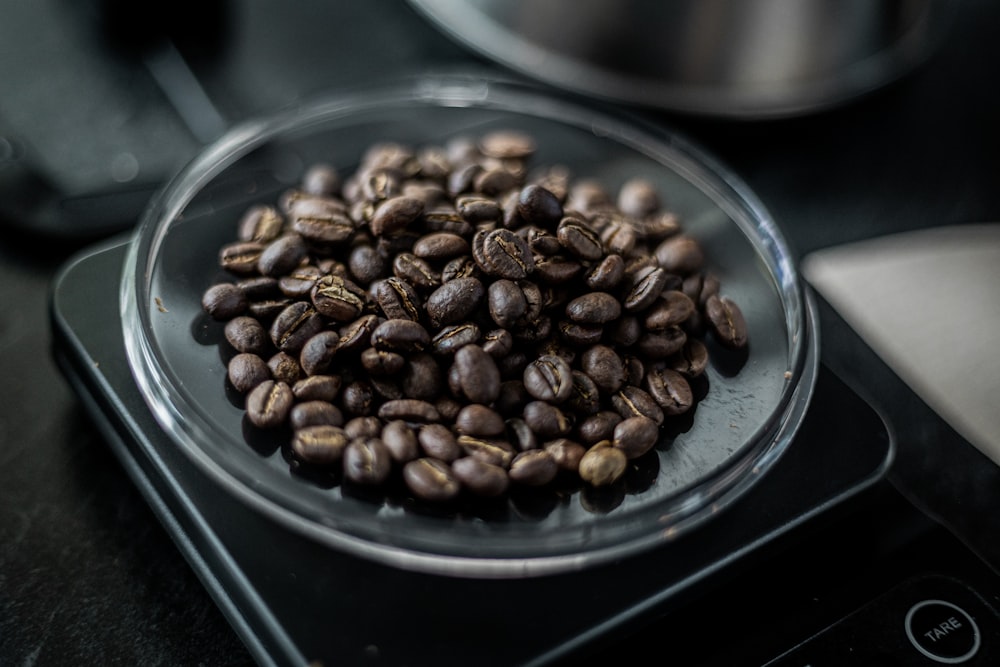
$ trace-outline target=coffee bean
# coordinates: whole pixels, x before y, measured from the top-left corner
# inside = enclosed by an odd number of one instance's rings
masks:
[[[497,130],[484,135],[480,140],[478,145],[483,154],[489,157],[500,158],[526,158],[531,156],[537,148],[534,138],[527,134],[512,130]]]
[[[541,259],[535,263],[535,272],[541,282],[547,285],[566,285],[576,280],[584,271],[584,266],[577,260],[561,256],[554,256]]]
[[[265,247],[264,243],[250,241],[246,243],[242,241],[228,244],[222,247],[219,254],[219,265],[224,269],[230,272],[243,275],[258,273],[258,261]]]
[[[385,421],[401,419],[406,421],[424,423],[436,422],[440,420],[440,415],[432,403],[417,399],[400,399],[387,401],[378,408],[378,416]]]
[[[511,462],[508,473],[511,481],[528,486],[543,486],[551,482],[559,472],[559,466],[549,451],[541,449],[535,449],[521,452],[515,456]]]
[[[373,388],[368,382],[362,381],[353,381],[344,387],[341,394],[341,404],[343,409],[348,415],[367,416],[371,414],[375,397]]]
[[[515,453],[512,446],[504,440],[466,435],[459,435],[456,439],[457,443],[466,456],[473,457],[485,462],[507,469],[510,465]]]
[[[591,261],[601,259],[604,254],[603,245],[598,234],[581,219],[572,217],[565,217],[559,224],[557,231],[557,237],[562,246],[573,255],[582,259]]]
[[[320,244],[339,244],[348,240],[355,231],[355,224],[347,212],[343,203],[332,198],[311,196],[295,200],[291,205],[288,214],[291,221],[291,229],[309,242]]]
[[[565,310],[567,316],[575,322],[585,324],[604,324],[617,319],[621,314],[621,305],[615,297],[605,292],[589,292],[570,301]]]
[[[388,319],[406,319],[416,321],[420,320],[422,309],[422,302],[416,290],[404,280],[395,277],[391,277],[378,283],[375,292],[375,298],[382,311]]]
[[[560,200],[551,192],[538,184],[529,184],[520,191],[518,198],[518,211],[523,221],[533,225],[539,225],[543,227],[557,224],[563,216],[563,210]]]
[[[308,296],[317,281],[322,277],[323,273],[318,267],[311,265],[299,265],[286,274],[281,276],[278,280],[278,286],[281,293],[285,296],[291,298],[304,298]]]
[[[260,301],[254,301],[250,302],[247,308],[247,313],[262,323],[273,321],[284,309],[293,303],[292,299],[283,298],[281,299],[272,299]]]
[[[624,347],[630,347],[637,343],[643,332],[643,327],[637,317],[633,316],[624,316],[616,323],[611,331],[611,340],[615,343]]]
[[[637,312],[647,309],[657,300],[667,285],[670,275],[661,268],[654,268],[641,274],[626,297],[623,304],[626,311]]]
[[[336,275],[326,275],[317,280],[311,292],[312,303],[318,312],[336,322],[349,322],[360,316],[367,302],[367,295],[360,287],[351,281]]]
[[[297,401],[323,400],[329,402],[333,402],[340,391],[342,381],[339,375],[314,375],[296,381],[292,386],[293,395]]]
[[[270,342],[267,333],[262,325],[254,318],[246,316],[237,316],[227,322],[224,328],[224,335],[228,343],[238,352],[248,352],[258,354],[264,352]]]
[[[457,198],[455,203],[458,214],[465,220],[473,224],[488,222],[498,222],[502,219],[503,211],[501,206],[494,198],[477,195],[465,195]]]
[[[573,392],[573,384],[572,369],[565,359],[552,355],[544,355],[528,364],[523,374],[523,383],[525,388],[530,395],[537,399],[554,403],[561,403],[569,399]]]
[[[613,348],[605,345],[594,345],[583,352],[580,363],[581,370],[588,375],[601,390],[607,393],[613,393],[621,387],[625,380],[625,370],[620,357]]]
[[[643,322],[646,328],[650,330],[659,331],[681,324],[689,318],[696,308],[695,304],[683,291],[671,290],[662,293],[658,299],[646,313]]]
[[[447,232],[436,232],[419,238],[413,246],[412,251],[415,256],[422,259],[434,261],[447,260],[470,254],[470,247],[468,241],[458,234]]]
[[[538,441],[534,433],[523,419],[515,417],[506,420],[504,424],[504,432],[508,441],[519,451],[523,451],[538,448]]]
[[[389,319],[377,326],[371,334],[371,345],[375,348],[399,352],[413,352],[425,349],[430,343],[430,337],[427,331],[420,323],[405,319]]]
[[[238,235],[240,241],[262,243],[267,243],[277,238],[281,233],[285,222],[280,212],[273,206],[257,204],[250,207],[240,219]]]
[[[339,192],[341,185],[341,176],[334,166],[324,163],[315,163],[308,168],[302,178],[302,190],[308,194],[320,196],[332,196]]]
[[[581,458],[578,471],[581,479],[596,487],[609,486],[621,478],[627,468],[627,459],[624,453],[620,450],[611,446],[609,441],[604,441],[591,447]]]
[[[268,380],[256,386],[247,396],[246,411],[247,416],[253,425],[259,428],[272,428],[280,426],[285,423],[294,400],[290,387],[287,383]]]
[[[416,221],[423,212],[424,204],[421,200],[410,197],[398,196],[387,199],[378,205],[369,223],[372,233],[380,236],[401,230]]]
[[[536,400],[525,404],[523,411],[523,420],[536,435],[544,439],[564,436],[569,434],[574,424],[573,418],[555,406],[544,401]]]
[[[688,378],[694,378],[700,376],[707,367],[709,359],[707,347],[698,338],[688,337],[682,350],[669,359],[670,367]]]
[[[486,234],[482,238],[480,250],[482,254],[482,268],[487,274],[511,280],[519,280],[524,278],[534,270],[535,266],[531,251],[526,241],[521,237],[506,229],[498,229]]]
[[[747,346],[748,338],[746,322],[739,306],[728,297],[713,295],[707,299],[705,306],[705,312],[712,331],[718,341],[726,347],[734,349],[742,349]]]
[[[639,351],[648,358],[655,360],[660,360],[668,358],[682,349],[688,337],[683,330],[675,325],[662,331],[649,331],[641,336],[636,345]]]
[[[241,353],[234,356],[229,362],[227,368],[227,376],[231,384],[238,392],[246,394],[260,384],[271,379],[270,371],[262,358],[256,354],[250,353]]]
[[[604,410],[596,413],[584,419],[577,427],[577,432],[581,442],[587,445],[592,445],[603,440],[610,440],[613,436],[614,429],[622,420],[622,416],[617,412]]]
[[[280,289],[280,283],[278,279],[270,276],[255,276],[239,280],[236,284],[238,288],[242,291],[248,300],[253,301],[258,301],[268,299],[280,299],[283,295]]]
[[[508,328],[512,326],[524,317],[527,311],[528,305],[525,294],[519,285],[514,280],[500,279],[491,283],[488,289],[488,305],[491,318],[502,328]]]
[[[504,433],[505,427],[504,419],[499,413],[487,406],[479,404],[469,404],[461,409],[455,419],[455,428],[458,433],[466,435],[486,437],[493,436],[498,436]]]
[[[381,430],[381,440],[388,450],[392,459],[398,463],[404,463],[416,459],[419,455],[419,446],[415,432],[404,420],[390,420]]]
[[[616,202],[619,209],[625,214],[639,218],[645,217],[657,211],[660,207],[660,199],[654,185],[649,181],[643,178],[630,178],[620,188]]]
[[[689,384],[682,374],[674,370],[665,368],[651,370],[646,376],[646,387],[649,393],[667,415],[677,415],[688,411],[693,405],[693,394]]]
[[[410,491],[419,499],[431,502],[442,502],[450,500],[456,497],[460,491],[461,485],[449,466],[445,462],[431,458],[419,458],[405,464],[403,468],[403,478]]]
[[[290,353],[299,353],[306,341],[320,331],[324,325],[323,321],[316,309],[309,302],[299,301],[291,304],[279,313],[270,327],[270,337],[273,343],[279,350]]]
[[[547,452],[557,466],[559,470],[568,471],[575,473],[578,471],[580,462],[586,452],[586,448],[581,444],[566,438],[559,438],[544,443],[542,449]]]
[[[385,276],[388,268],[384,259],[374,246],[369,244],[362,244],[353,248],[348,259],[348,267],[353,278],[361,284],[369,284]]]
[[[345,423],[344,430],[349,440],[369,438],[380,438],[383,431],[383,424],[381,420],[373,416],[359,416],[351,419]]]
[[[242,290],[234,284],[228,283],[219,283],[208,288],[204,293],[202,299],[202,309],[215,320],[224,321],[242,314],[247,310],[249,302]]]
[[[303,428],[295,431],[291,444],[291,449],[297,457],[308,463],[319,465],[330,465],[341,461],[348,444],[348,437],[342,428],[329,425],[318,425]]]
[[[365,370],[372,375],[382,377],[392,376],[397,374],[403,370],[407,359],[401,354],[385,350],[379,350],[375,348],[368,348],[361,354],[361,363]]]
[[[648,418],[658,425],[664,423],[664,412],[657,401],[647,392],[633,385],[627,385],[612,396],[611,402],[623,419],[627,419],[637,416],[643,416]]]
[[[609,291],[616,287],[624,277],[626,264],[621,255],[615,254],[606,255],[599,263],[594,265],[586,275],[586,282],[589,288],[595,291]]]
[[[388,477],[392,469],[392,458],[389,450],[381,440],[376,438],[356,439],[348,444],[343,453],[343,470],[345,478],[354,483],[364,485],[378,485],[383,483]]]
[[[498,497],[507,491],[509,484],[509,478],[507,472],[503,467],[495,465],[471,456],[466,456],[453,461],[451,468],[454,475],[462,485],[477,496],[488,497]]]
[[[382,322],[375,314],[364,315],[350,323],[339,328],[338,332],[339,336],[338,350],[342,355],[355,354],[360,352],[369,346],[371,337],[377,327]]]
[[[477,173],[473,180],[473,187],[475,192],[487,195],[494,196],[498,195],[518,185],[519,181],[515,174],[501,167],[488,168]]]
[[[684,235],[678,235],[668,238],[655,248],[655,256],[661,267],[666,271],[684,276],[697,271],[701,269],[704,263],[704,254],[699,244],[694,238]]]
[[[433,289],[441,284],[441,275],[432,266],[422,259],[409,252],[403,252],[395,256],[393,263],[393,272],[396,277],[407,282],[418,289],[427,290]]]
[[[451,260],[447,262],[442,270],[441,277],[442,284],[458,278],[467,277],[474,277],[479,278],[481,273],[478,264],[469,256],[463,256]]]
[[[600,406],[601,397],[599,387],[586,373],[578,370],[572,370],[572,376],[573,390],[566,403],[566,407],[581,415],[590,415],[596,413]]]
[[[267,365],[272,378],[276,381],[280,382],[284,382],[291,385],[298,381],[304,374],[297,358],[283,351],[280,351],[267,360]]]
[[[334,405],[327,401],[314,400],[295,403],[289,412],[289,424],[295,431],[311,426],[327,425],[339,427],[343,425],[344,421],[342,412]]]
[[[584,325],[569,321],[560,321],[557,326],[557,330],[561,338],[568,343],[575,346],[586,347],[599,343],[602,339],[604,334],[604,328],[599,325]]]
[[[656,422],[644,416],[636,416],[625,419],[617,425],[614,432],[613,447],[622,451],[628,459],[635,459],[644,454],[654,447],[658,440],[659,434],[659,428]]]
[[[307,254],[307,249],[303,238],[297,234],[288,234],[277,239],[268,244],[262,251],[258,259],[257,268],[261,274],[269,276],[278,276],[285,275],[300,264]]]
[[[462,395],[469,400],[476,403],[489,404],[498,396],[500,384],[500,374],[495,362],[482,348],[476,345],[467,345],[459,350],[455,355],[453,368],[458,376],[458,382]]]
[[[514,344],[513,337],[507,329],[496,329],[488,332],[483,338],[482,349],[495,359],[505,359],[510,353]]]
[[[469,321],[464,323],[442,327],[438,333],[431,340],[431,348],[434,353],[441,355],[450,355],[466,345],[476,343],[481,339],[481,333],[479,327]]]
[[[453,324],[467,319],[470,315],[479,305],[485,294],[485,290],[482,284],[478,279],[471,277],[457,278],[444,284],[429,295],[425,307],[427,313],[433,326]]]
[[[442,461],[451,462],[462,456],[462,451],[457,442],[455,435],[445,425],[432,423],[421,426],[417,435],[419,444],[423,452],[428,456]]]
[[[318,333],[308,339],[302,347],[299,357],[299,363],[303,371],[308,375],[324,374],[328,369],[337,353],[340,337],[336,331],[325,330]]]

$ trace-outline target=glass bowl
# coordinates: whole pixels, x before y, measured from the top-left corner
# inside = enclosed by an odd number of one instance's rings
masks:
[[[123,268],[120,298],[127,357],[139,389],[165,433],[215,482],[273,520],[337,549],[393,567],[445,575],[475,577],[524,577],[579,570],[665,544],[724,510],[761,479],[789,446],[808,405],[817,373],[817,337],[811,306],[779,229],[750,190],[706,153],[669,130],[608,109],[584,106],[524,84],[452,76],[407,80],[320,99],[234,128],[193,160],[151,202],[136,231]],[[710,269],[744,313],[751,343],[738,368],[714,360],[704,373],[709,389],[686,424],[665,435],[641,470],[614,487],[527,492],[484,507],[437,510],[384,498],[370,498],[293,474],[279,444],[246,433],[243,405],[228,391],[220,325],[210,322],[200,306],[203,292],[220,278],[218,250],[235,238],[237,219],[252,203],[274,203],[281,193],[298,183],[308,165],[325,161],[350,174],[367,146],[385,140],[419,147],[496,129],[519,130],[535,136],[538,149],[532,165],[566,165],[574,177],[598,179],[612,191],[634,175],[651,180],[688,233],[701,242]]]

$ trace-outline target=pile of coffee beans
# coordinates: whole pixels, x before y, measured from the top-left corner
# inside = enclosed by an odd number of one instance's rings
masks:
[[[372,146],[347,178],[328,163],[311,166],[300,183],[273,202],[254,204],[239,219],[234,240],[221,248],[218,259],[226,277],[204,291],[201,307],[224,326],[225,341],[232,349],[227,381],[245,397],[246,416],[256,429],[287,432],[296,465],[336,471],[350,485],[383,485],[399,479],[414,498],[433,503],[464,495],[500,497],[516,485],[539,488],[568,473],[594,488],[616,484],[631,463],[658,445],[664,424],[690,410],[695,402],[691,384],[710,362],[706,336],[733,350],[747,349],[747,327],[738,305],[721,293],[719,280],[706,270],[704,253],[646,179],[632,177],[613,193],[594,180],[573,178],[565,166],[532,166],[535,137],[506,129],[433,146],[412,147],[388,141]]]

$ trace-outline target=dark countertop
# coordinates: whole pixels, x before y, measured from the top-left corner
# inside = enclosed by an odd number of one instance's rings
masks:
[[[30,222],[9,219],[0,226],[0,498],[0,665],[84,664],[248,664],[246,652],[93,426],[52,359],[47,303],[53,278],[65,260],[95,239],[83,236],[33,233]],[[691,136],[735,170],[770,209],[799,257],[815,249],[892,232],[941,225],[1000,220],[1000,96],[995,69],[1000,60],[1000,5],[983,0],[963,2],[949,37],[934,58],[900,82],[841,109],[798,119],[747,123],[704,120],[666,114],[654,115]],[[387,1],[334,9],[319,2],[307,17],[277,15],[292,8],[246,7],[220,56],[203,67],[205,88],[230,120],[291,101],[294,96],[356,82],[361,75],[400,63],[424,63],[430,68],[482,63],[447,41],[404,6]],[[948,428],[890,374],[869,374],[865,352],[846,347],[843,354],[827,361],[877,401],[896,431],[900,447],[891,483],[998,564],[998,469]],[[0,112],[9,119],[12,107],[26,100],[7,91],[0,98]],[[367,69],[338,69],[346,53]],[[277,82],[267,93],[251,96],[265,78]],[[179,149],[182,157],[197,145],[189,136]],[[0,47],[0,60],[16,59],[15,50]],[[328,54],[329,44],[338,44],[339,59]],[[844,335],[833,326],[824,336]]]

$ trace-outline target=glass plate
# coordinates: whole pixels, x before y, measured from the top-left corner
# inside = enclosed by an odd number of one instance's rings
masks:
[[[816,376],[818,343],[811,307],[780,232],[764,208],[736,177],[678,134],[605,108],[579,106],[554,94],[519,84],[457,76],[403,81],[321,99],[236,127],[198,156],[154,198],[139,225],[125,261],[120,299],[127,356],[140,391],[169,438],[220,485],[274,520],[337,549],[405,569],[458,576],[522,577],[581,569],[664,544],[723,510],[760,479],[789,445],[808,404]],[[440,144],[455,136],[478,136],[492,129],[515,129],[533,134],[539,146],[532,165],[566,165],[574,177],[600,179],[612,192],[627,179],[639,175],[652,181],[685,230],[703,245],[710,269],[720,278],[724,293],[739,304],[749,325],[750,353],[735,361],[717,349],[705,374],[708,390],[691,415],[669,431],[641,467],[611,489],[554,489],[512,495],[503,502],[438,511],[390,498],[365,497],[291,473],[281,446],[246,431],[242,404],[228,391],[220,325],[209,321],[200,308],[204,289],[225,277],[216,264],[220,246],[235,239],[238,216],[252,203],[272,203],[315,162],[327,161],[350,174],[365,148],[379,140],[414,145]]]

